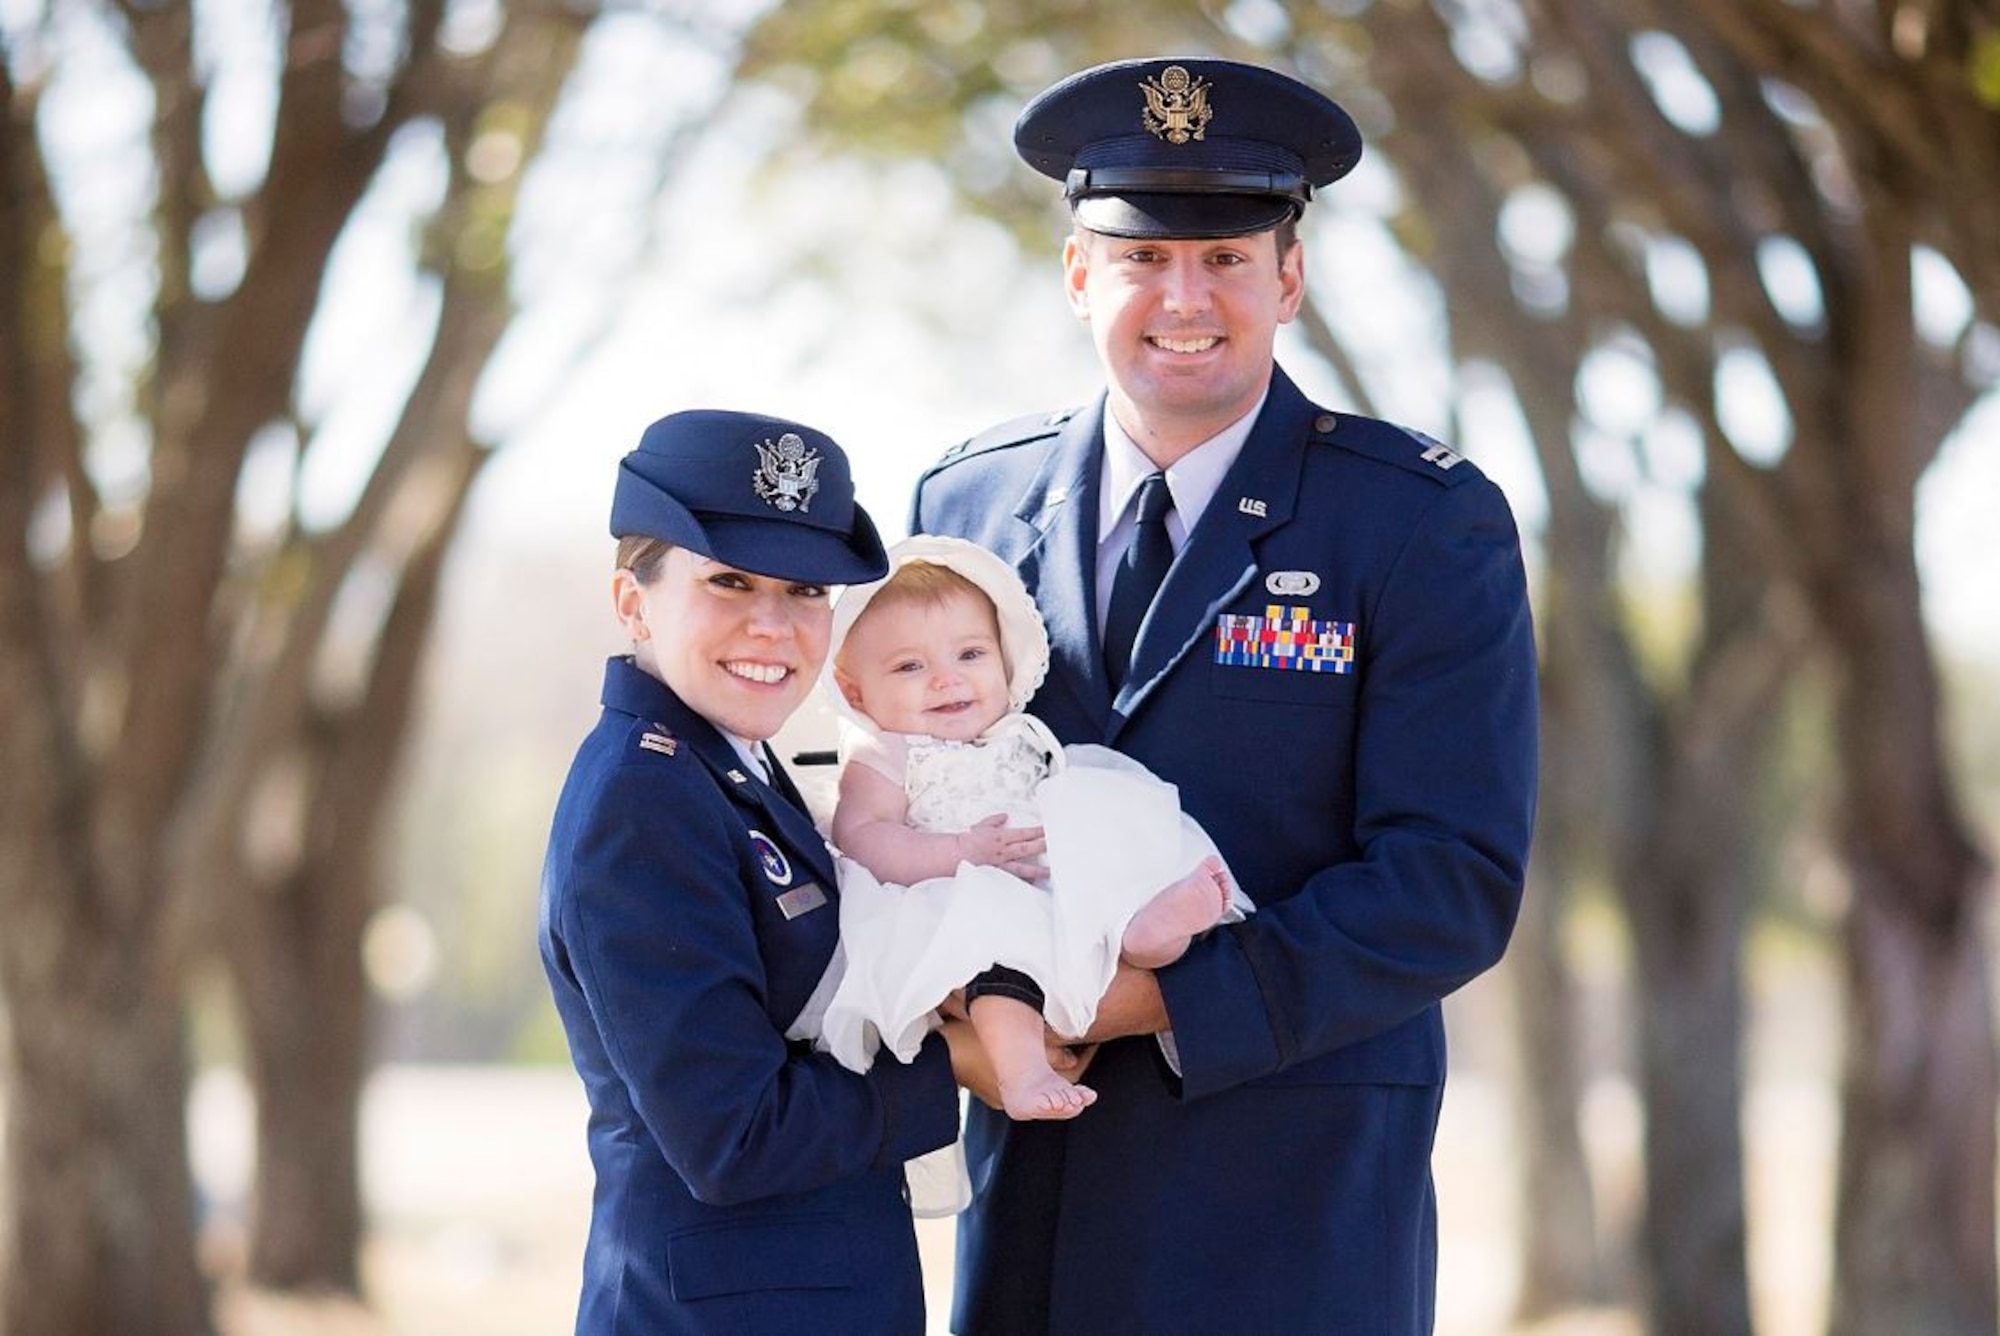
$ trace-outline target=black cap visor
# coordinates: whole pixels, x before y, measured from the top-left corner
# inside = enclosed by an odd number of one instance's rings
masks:
[[[1300,214],[1300,204],[1291,197],[1267,195],[1124,193],[1085,196],[1071,200],[1074,220],[1085,229],[1102,235],[1136,239],[1224,239],[1267,231]]]

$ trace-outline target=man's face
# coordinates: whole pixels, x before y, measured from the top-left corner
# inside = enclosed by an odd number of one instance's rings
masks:
[[[1251,409],[1269,382],[1277,327],[1294,319],[1303,294],[1302,246],[1292,245],[1281,258],[1273,231],[1219,240],[1160,240],[1116,238],[1080,231],[1064,245],[1065,277],[1072,310],[1088,324],[1108,378],[1112,408],[1135,441],[1162,465],[1224,428]]]

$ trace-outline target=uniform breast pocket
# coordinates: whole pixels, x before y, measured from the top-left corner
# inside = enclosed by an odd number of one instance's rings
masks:
[[[1226,613],[1219,616],[1214,631],[1210,671],[1211,692],[1219,697],[1322,708],[1351,709],[1361,669],[1356,623],[1315,614],[1311,608],[1273,606],[1256,613]]]

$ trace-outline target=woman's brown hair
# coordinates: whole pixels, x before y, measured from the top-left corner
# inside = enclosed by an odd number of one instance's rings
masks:
[[[614,569],[629,569],[642,585],[651,584],[658,576],[665,557],[673,548],[673,544],[649,535],[632,534],[619,537]]]

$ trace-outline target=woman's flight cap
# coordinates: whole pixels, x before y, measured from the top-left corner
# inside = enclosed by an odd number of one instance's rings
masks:
[[[676,412],[653,423],[620,465],[610,518],[612,536],[651,536],[753,574],[818,584],[849,584],[881,578],[889,567],[876,525],[856,501],[847,455],[829,436],[803,424],[756,414],[717,410]]]

